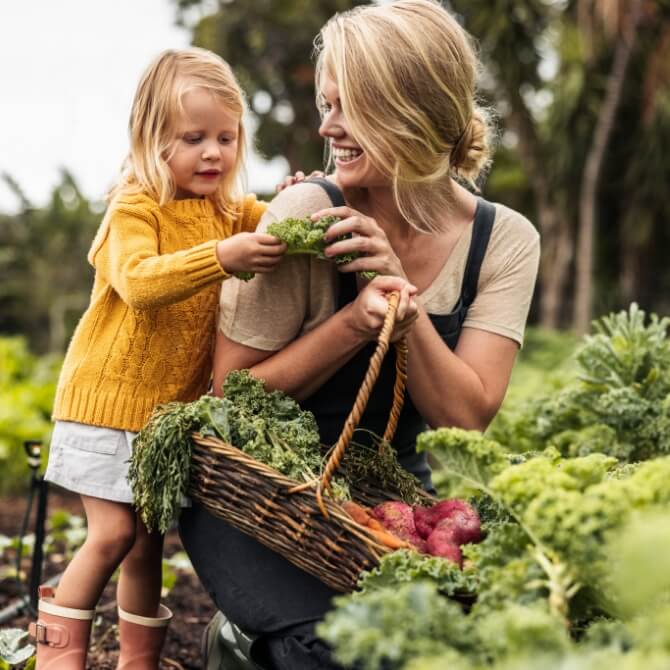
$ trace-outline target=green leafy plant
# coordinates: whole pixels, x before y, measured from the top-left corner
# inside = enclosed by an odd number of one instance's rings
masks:
[[[299,219],[295,218],[287,218],[269,225],[267,229],[268,234],[276,236],[287,245],[287,254],[309,254],[325,260],[333,260],[338,264],[346,264],[358,258],[358,254],[342,254],[332,258],[325,255],[326,244],[324,235],[330,226],[339,221],[339,217],[327,216],[314,221],[308,218]],[[365,279],[373,279],[378,273],[371,271],[360,273]],[[351,235],[339,236],[336,241],[350,238]]]
[[[51,430],[50,417],[60,361],[58,357],[48,356],[39,358],[30,353],[25,340],[19,337],[9,338],[0,338],[0,494],[19,493],[29,484],[29,470],[23,448],[24,440],[38,440],[47,445]]]
[[[475,595],[478,585],[476,573],[467,567],[463,570],[451,561],[409,550],[397,550],[382,557],[377,567],[369,571],[365,571],[361,574],[354,597],[359,597],[373,591],[388,588],[396,588],[403,584],[423,580],[433,582],[440,593],[449,596],[470,594]]]
[[[629,310],[610,315],[594,322],[594,334],[584,338],[576,353],[577,370],[560,388],[526,403],[510,416],[496,424],[490,432],[491,436],[514,451],[541,450],[552,444],[565,456],[582,456],[592,453],[604,453],[629,462],[635,462],[670,453],[670,339],[668,335],[670,318],[660,318],[653,314],[649,317],[633,303]]]
[[[347,668],[355,663],[363,670],[378,670],[382,667],[399,668],[414,657],[439,653],[448,645],[457,648],[471,644],[473,639],[458,604],[441,596],[434,584],[421,581],[403,584],[395,588],[387,588],[371,591],[364,597],[354,599],[349,596],[341,596],[334,599],[336,608],[327,614],[322,624],[317,627],[317,633],[334,646],[336,659]]]

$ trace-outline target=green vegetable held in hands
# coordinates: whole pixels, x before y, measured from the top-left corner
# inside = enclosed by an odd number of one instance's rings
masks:
[[[268,226],[267,233],[276,236],[288,246],[287,254],[291,255],[298,254],[310,254],[325,260],[333,260],[325,255],[326,242],[323,236],[329,227],[340,220],[337,216],[327,216],[314,221],[309,218],[298,219],[294,218],[287,218]],[[334,258],[337,265],[349,263],[359,257],[358,253],[340,255]],[[361,276],[367,279],[372,279],[378,274],[373,271],[360,272]],[[337,241],[348,239],[352,235],[340,236]]]

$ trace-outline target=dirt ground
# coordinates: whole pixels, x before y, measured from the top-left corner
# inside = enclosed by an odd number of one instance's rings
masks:
[[[214,613],[214,607],[192,571],[178,570],[176,583],[163,602],[175,613],[169,628],[160,668],[164,670],[196,670],[201,668],[200,643],[205,626]],[[113,670],[116,666],[118,650],[115,584],[110,583],[106,589],[97,609],[98,616],[93,631],[87,667],[91,670]],[[26,501],[22,498],[0,498],[0,534],[12,537],[18,534],[26,507]],[[78,497],[52,488],[49,499],[48,516],[59,509],[65,509],[73,514],[83,514]],[[0,610],[14,602],[23,593],[14,578],[0,580]],[[65,569],[62,557],[58,552],[52,552],[46,557],[43,574],[43,581]],[[183,550],[176,531],[171,531],[165,539],[165,556],[170,557]],[[24,614],[2,625],[6,627],[27,628],[30,617]],[[30,555],[23,560],[22,569],[27,574],[30,568]],[[6,556],[1,559],[3,567],[12,560]]]

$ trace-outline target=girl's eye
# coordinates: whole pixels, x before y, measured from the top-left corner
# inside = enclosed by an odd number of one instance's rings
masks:
[[[187,135],[183,137],[183,139],[186,143],[192,144],[196,144],[200,141],[201,137],[198,135]]]
[[[322,117],[327,115],[332,109],[332,105],[330,103],[322,102],[319,106],[319,111]]]
[[[222,136],[219,138],[219,142],[222,144],[228,144],[232,142],[233,140],[234,139],[228,136]]]

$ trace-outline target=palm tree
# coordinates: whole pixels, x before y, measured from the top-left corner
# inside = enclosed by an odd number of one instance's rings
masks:
[[[611,40],[618,37],[610,70],[607,79],[605,96],[598,113],[591,144],[584,167],[579,206],[579,220],[576,253],[576,283],[573,321],[575,330],[581,335],[587,332],[591,323],[593,306],[594,240],[597,217],[597,198],[604,157],[615,125],[615,118],[621,99],[628,70],[638,33],[638,29],[642,16],[642,0],[580,0],[578,13],[585,37],[593,37],[593,20],[588,10],[590,5],[603,26],[605,37]]]

